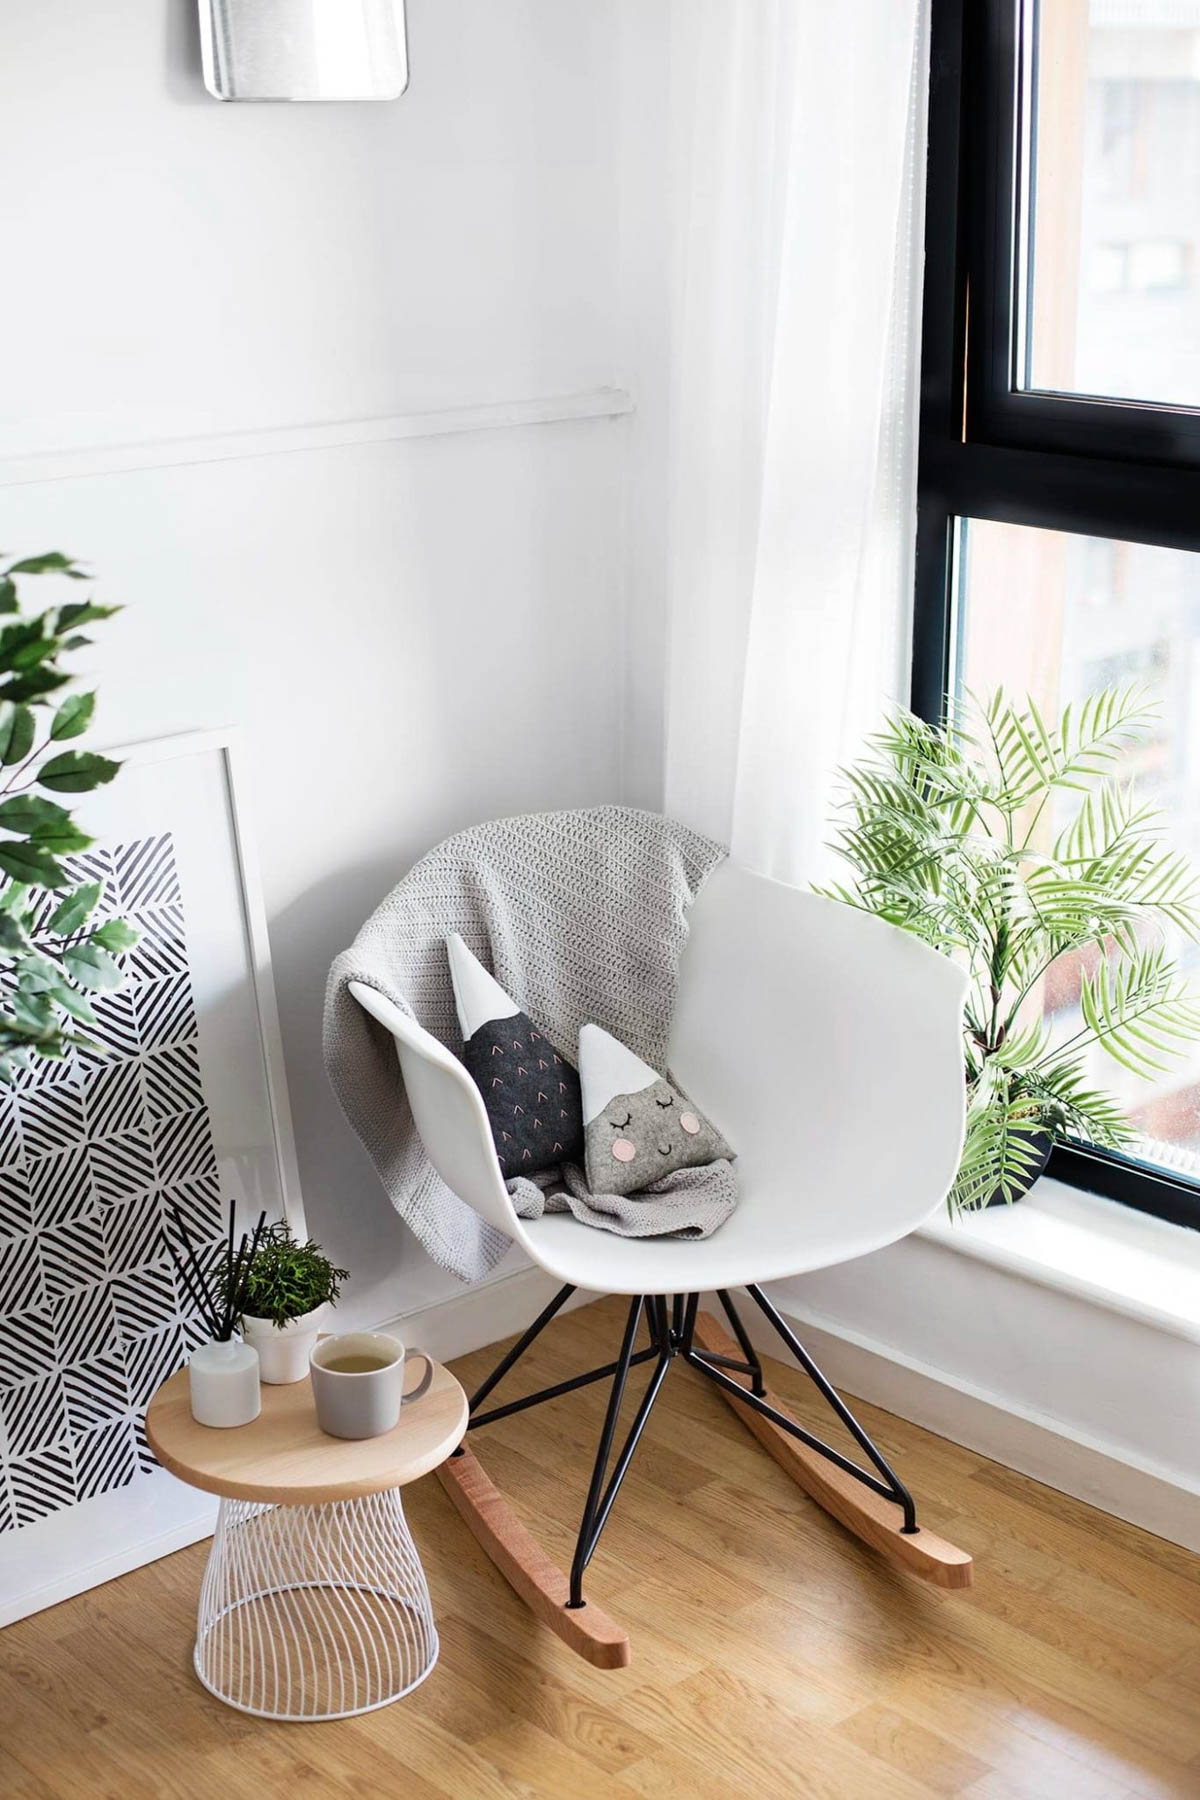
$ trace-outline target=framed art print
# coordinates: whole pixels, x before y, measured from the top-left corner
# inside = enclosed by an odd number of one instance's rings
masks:
[[[123,984],[95,998],[94,1049],[75,1049],[65,1062],[37,1063],[0,1092],[0,1624],[79,1590],[199,1534],[210,1508],[155,1465],[141,1425],[148,1398],[204,1336],[165,1247],[162,1228],[176,1208],[194,1241],[211,1247],[223,1235],[232,1199],[242,1225],[265,1213],[304,1231],[262,901],[236,778],[236,733],[223,731],[168,738],[111,753],[123,764],[113,785],[89,795],[79,819],[96,843],[66,860],[73,881],[102,881],[100,912],[126,919],[140,935],[122,958]]]

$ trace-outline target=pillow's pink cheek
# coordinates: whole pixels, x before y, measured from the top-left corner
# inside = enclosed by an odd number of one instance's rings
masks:
[[[697,1135],[701,1129],[701,1124],[699,1118],[693,1112],[684,1112],[680,1117],[680,1127],[690,1135]]]
[[[630,1163],[636,1157],[636,1147],[630,1140],[619,1138],[612,1143],[612,1153],[615,1159],[623,1163]]]

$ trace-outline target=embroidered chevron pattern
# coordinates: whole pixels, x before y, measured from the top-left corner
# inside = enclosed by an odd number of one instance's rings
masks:
[[[138,1471],[132,1421],[125,1417],[77,1437],[74,1443],[76,1498],[80,1501],[127,1484]]]
[[[181,1366],[183,1361],[183,1335],[177,1324],[125,1341],[125,1362],[131,1402],[136,1412],[143,1411],[157,1387]]]
[[[87,1430],[101,1422],[127,1412],[130,1403],[123,1362],[117,1354],[110,1353],[64,1369],[62,1378],[69,1429],[76,1434]]]
[[[181,898],[171,834],[164,835],[117,847],[113,856],[120,906],[128,912],[137,913],[149,907],[158,907],[179,902]]]
[[[129,1338],[140,1334],[148,1326],[177,1323],[180,1309],[172,1266],[165,1262],[157,1265],[150,1265],[114,1280],[111,1287],[113,1303],[122,1337]]]
[[[160,1467],[146,1439],[143,1419],[134,1415],[134,1438],[138,1469],[140,1473],[148,1473]],[[189,1345],[189,1351],[196,1346]]]
[[[103,1284],[70,1290],[52,1303],[52,1314],[59,1364],[89,1360],[113,1348],[117,1338],[116,1320],[107,1285]]]
[[[31,1232],[34,1224],[34,1215],[26,1178],[20,1171],[0,1170],[0,1239],[15,1237]]]
[[[187,1177],[205,1174],[216,1165],[207,1110],[202,1107],[196,1111],[155,1122],[155,1148],[160,1181],[165,1185],[171,1185]]]
[[[191,1040],[145,1057],[142,1066],[146,1109],[155,1118],[193,1110],[203,1105],[203,1097],[196,1044]]]
[[[68,1442],[47,1449],[28,1459],[12,1461],[7,1467],[18,1526],[25,1525],[73,1503],[75,1498],[74,1468],[72,1452]]]
[[[223,1227],[220,1180],[201,1080],[183,903],[171,837],[165,834],[64,859],[69,882],[101,881],[105,889],[96,917],[125,915],[142,935],[122,960],[127,983],[119,992],[94,996],[96,1050],[78,1050],[60,1063],[34,1062],[0,1097],[0,1533],[125,1484],[155,1464],[138,1417],[156,1388],[206,1335],[162,1250],[163,1203],[177,1204],[207,1256]],[[58,898],[45,895],[38,915],[43,929]]]
[[[0,1400],[0,1411],[8,1453],[18,1457],[32,1454],[41,1448],[66,1436],[67,1415],[61,1378],[57,1371],[43,1377],[6,1390]]]
[[[83,1095],[73,1082],[60,1083],[32,1090],[23,1097],[21,1104],[21,1127],[27,1159],[36,1159],[47,1155],[64,1145],[79,1142],[85,1134]]]
[[[56,1345],[51,1316],[48,1310],[41,1309],[21,1314],[14,1314],[0,1319],[0,1390],[17,1385],[29,1378],[30,1368],[47,1368],[56,1361]]]
[[[182,905],[162,906],[152,913],[137,913],[130,916],[129,922],[140,934],[138,942],[125,954],[124,965],[127,981],[133,985],[147,984],[187,969],[185,925]]]
[[[49,1061],[35,1060],[28,1067],[17,1071],[10,1091],[18,1094],[67,1081],[78,1081],[82,1064],[77,1050],[73,1050],[61,1059],[53,1059]]]
[[[111,1057],[129,1058],[136,1055],[139,1048],[138,1032],[134,1012],[132,994],[125,990],[114,993],[99,995],[92,1000],[97,1022],[88,1028],[88,1035],[99,1047],[99,1052],[81,1051],[81,1058],[89,1068],[106,1064]]]
[[[106,1209],[102,1219],[103,1242],[109,1271],[115,1278],[125,1271],[137,1268],[163,1255],[162,1238],[162,1212],[158,1191],[151,1190]]]
[[[177,1206],[197,1241],[204,1241],[222,1232],[226,1222],[226,1214],[222,1203],[219,1179],[215,1167],[207,1174],[181,1182],[163,1190],[164,1215],[169,1204]]]
[[[185,1318],[183,1322],[184,1355],[189,1355],[202,1343],[207,1342],[211,1335],[198,1316],[189,1319]]]
[[[84,1094],[84,1099],[88,1136],[93,1140],[110,1138],[126,1133],[141,1125],[145,1102],[137,1063],[120,1061],[100,1064],[88,1081]]]
[[[70,1290],[87,1286],[105,1278],[106,1268],[99,1213],[91,1213],[40,1234],[39,1245],[45,1287],[51,1302]]]
[[[133,991],[133,1002],[140,1046],[143,1051],[191,1037],[195,1031],[195,1015],[189,975],[184,973]]]
[[[74,885],[99,881],[106,890],[114,879],[113,852],[107,848],[95,846],[82,852],[77,853],[64,860],[69,874],[69,879]],[[115,896],[108,894],[108,911],[115,910]]]
[[[30,1194],[36,1224],[41,1231],[51,1229],[93,1210],[96,1200],[86,1146],[80,1142],[29,1164],[24,1178]]]
[[[14,1313],[40,1307],[45,1300],[41,1263],[39,1258],[36,1237],[32,1235],[0,1243],[0,1296],[4,1305]]]
[[[12,1101],[0,1104],[0,1168],[8,1169],[14,1166],[23,1166],[23,1152],[16,1105]]]
[[[155,1162],[151,1138],[145,1130],[139,1130],[91,1144],[88,1149],[93,1181],[98,1197],[104,1203],[111,1204],[132,1194],[153,1187],[156,1179]]]

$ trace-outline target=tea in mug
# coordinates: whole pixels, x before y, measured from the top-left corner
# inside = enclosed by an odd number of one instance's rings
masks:
[[[344,1373],[359,1373],[377,1371],[390,1367],[393,1359],[367,1353],[349,1353],[326,1361],[321,1365],[331,1372]]]

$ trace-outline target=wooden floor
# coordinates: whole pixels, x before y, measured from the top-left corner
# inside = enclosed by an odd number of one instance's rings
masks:
[[[201,1544],[0,1633],[0,1793],[8,1800],[147,1800],[335,1796],[429,1800],[536,1795],[582,1800],[730,1800],[734,1796],[893,1800],[958,1794],[980,1800],[1117,1800],[1119,1796],[1200,1796],[1200,1559],[865,1405],[861,1414],[915,1491],[924,1519],[977,1556],[976,1589],[952,1595],[913,1581],[861,1547],[802,1495],[697,1376],[674,1368],[593,1565],[590,1591],[632,1632],[632,1667],[608,1674],[589,1668],[532,1621],[482,1556],[432,1476],[408,1491],[408,1513],[429,1574],[443,1644],[440,1665],[415,1696],[360,1720],[313,1726],[268,1725],[223,1708],[196,1685],[188,1667],[196,1596],[207,1547]],[[595,1387],[479,1433],[480,1457],[555,1555],[567,1561],[604,1397]],[[608,1357],[620,1326],[616,1304],[606,1301],[556,1321],[525,1365],[531,1387]],[[769,1379],[805,1419],[820,1419],[798,1373],[775,1366]],[[491,1366],[492,1350],[463,1360],[464,1380]]]

